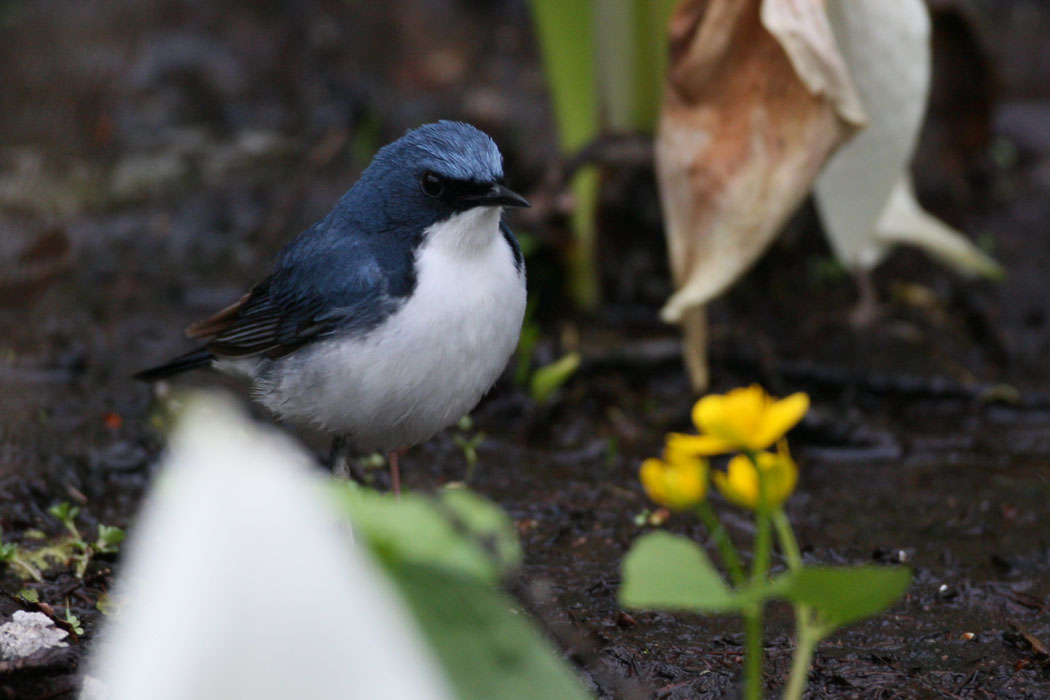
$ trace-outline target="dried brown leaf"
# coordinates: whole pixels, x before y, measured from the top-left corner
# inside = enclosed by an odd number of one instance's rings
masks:
[[[661,313],[665,321],[679,321],[687,309],[706,303],[736,280],[771,243],[783,222],[796,208],[830,153],[860,125],[864,114],[834,40],[821,0],[682,0],[671,19],[671,57],[656,148],[657,169],[668,236],[671,265],[677,289]]]

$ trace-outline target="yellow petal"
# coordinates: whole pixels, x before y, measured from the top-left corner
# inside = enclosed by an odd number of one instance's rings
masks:
[[[723,408],[726,398],[724,395],[716,394],[703,395],[694,405],[691,413],[693,422],[699,431],[703,432],[707,432],[712,422],[716,422],[723,412]]]
[[[746,397],[735,393],[747,390],[735,390],[726,395],[709,395],[702,398],[695,404],[693,411],[694,422],[702,434],[716,438],[727,446],[721,451],[727,451],[739,446],[742,438],[748,432],[746,426],[739,426],[741,415],[747,414]]]
[[[695,456],[710,456],[724,453],[732,450],[735,445],[712,435],[693,435],[677,433],[668,434],[666,445],[666,449],[670,451],[676,451]]]
[[[666,504],[667,500],[666,490],[664,484],[663,474],[665,466],[662,460],[655,458],[649,458],[644,461],[639,472],[639,479],[650,500],[661,505]]]
[[[766,465],[760,457],[760,463],[764,468],[764,479],[767,497],[770,506],[777,506],[784,502],[793,492],[797,484],[798,474],[797,466],[787,451],[786,441],[782,441],[776,454],[767,453]]]
[[[801,420],[809,408],[810,400],[807,394],[799,392],[778,401],[771,402],[765,409],[759,429],[752,437],[751,449],[765,449],[781,438]]]
[[[749,458],[744,455],[738,455],[729,461],[726,473],[716,472],[712,475],[713,481],[727,500],[741,507],[754,510],[758,502],[758,485],[757,474],[754,467]]]
[[[729,461],[726,473],[718,472],[712,473],[712,481],[726,499],[738,506],[752,510],[757,509],[759,502],[759,476],[754,464],[746,455],[738,455]],[[771,508],[780,505],[792,494],[797,483],[797,467],[785,450],[778,453],[762,452],[756,455],[762,474],[762,483],[765,493],[766,506]]]
[[[690,457],[674,462],[668,462],[654,458],[645,460],[640,470],[639,477],[645,490],[650,499],[659,504],[675,510],[687,509],[706,498],[708,469],[706,461]]]

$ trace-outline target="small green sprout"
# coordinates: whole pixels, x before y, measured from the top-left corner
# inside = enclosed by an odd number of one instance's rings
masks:
[[[72,506],[69,502],[62,502],[52,506],[48,511],[52,516],[58,519],[77,540],[82,540],[80,533],[75,524],[75,519],[80,512],[80,508],[76,506]]]
[[[49,508],[48,512],[62,523],[68,533],[68,537],[56,541],[32,552],[31,558],[46,564],[49,559],[76,563],[74,573],[78,579],[82,579],[92,558],[99,554],[116,554],[119,550],[119,545],[124,539],[124,531],[118,527],[99,524],[97,537],[94,542],[89,542],[84,539],[75,521],[80,512],[80,508],[67,502],[61,502]]]
[[[579,367],[581,360],[580,353],[571,352],[552,363],[536,369],[533,373],[530,382],[530,394],[533,400],[539,404],[546,403],[558,388],[567,382]]]
[[[100,523],[98,526],[98,537],[94,546],[97,553],[110,554],[114,554],[118,552],[120,543],[125,539],[125,533],[120,527],[104,525]]]
[[[20,547],[13,543],[0,543],[0,563],[8,564],[15,567],[21,571],[20,576],[24,579],[30,578],[37,582],[42,582],[43,578],[39,568],[35,566],[29,561],[27,561]]]
[[[69,602],[67,598],[66,602],[64,620],[79,637],[85,633],[81,622],[77,616],[73,614],[69,606]]]
[[[478,431],[472,435],[468,435],[474,428],[474,422],[469,414],[462,417],[456,424],[457,432],[452,435],[453,441],[463,454],[467,464],[467,469],[464,481],[468,483],[472,480],[478,461],[477,447],[485,440],[487,434],[483,431]]]

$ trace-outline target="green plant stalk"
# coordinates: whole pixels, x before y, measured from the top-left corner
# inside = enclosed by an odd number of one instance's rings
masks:
[[[649,132],[655,129],[658,118],[668,57],[668,24],[677,0],[642,0],[635,3],[635,51],[636,65],[634,73],[634,101],[632,118],[635,128]]]
[[[531,0],[530,5],[553,107],[562,153],[571,153],[596,138],[600,123],[600,111],[598,99],[598,73],[595,57],[594,0]],[[595,215],[597,200],[598,174],[593,168],[585,168],[575,176],[571,187],[576,205],[572,218],[572,223],[576,240],[569,259],[570,293],[576,303],[584,308],[593,308],[599,302],[599,286],[597,278],[595,252]]]
[[[801,700],[808,680],[808,673],[815,648],[824,635],[823,631],[820,625],[816,623],[808,606],[804,605],[796,605],[796,645],[788,680],[782,696],[782,700]]]
[[[744,615],[745,619],[745,667],[744,671],[745,683],[745,700],[761,700],[762,668],[762,652],[763,630],[762,607],[759,603],[752,611]]]
[[[777,507],[772,512],[772,519],[780,547],[784,554],[788,565],[791,570],[798,570],[802,565],[801,557],[797,542],[785,512],[782,507]]]
[[[714,538],[723,562],[728,570],[734,586],[740,586],[747,580],[738,554],[727,533],[710,504],[706,501],[702,501],[697,505],[696,510],[702,522]]]
[[[767,504],[766,484],[763,471],[759,465],[756,453],[749,450],[745,454],[752,463],[754,467],[758,484],[758,501],[755,513],[755,524],[756,530],[751,575],[751,581],[757,584],[764,581],[768,575],[771,550],[771,534],[770,509]]]
[[[764,583],[768,576],[771,547],[771,524],[762,469],[758,465],[757,455],[752,451],[747,451],[746,455],[755,467],[758,484],[758,501],[755,513],[755,524],[756,530],[750,581],[756,585]],[[745,697],[749,700],[758,700],[761,696],[762,670],[763,611],[761,602],[756,605],[754,610],[745,616]]]
[[[600,301],[600,286],[598,277],[596,253],[596,219],[599,185],[599,172],[593,167],[585,167],[574,176],[571,188],[575,205],[571,219],[574,236],[573,246],[570,255],[570,286],[569,291],[575,303],[582,309],[595,309]]]
[[[75,557],[78,562],[74,573],[77,579],[83,579],[84,576],[89,563],[94,553],[92,548],[88,547],[79,555]]]
[[[634,127],[635,105],[639,83],[639,51],[645,52],[648,48],[636,41],[638,8],[636,0],[602,0],[593,17],[597,76],[599,97],[604,126],[616,131],[628,131]]]
[[[593,0],[577,0],[569,3],[562,0],[531,0],[530,4],[558,130],[560,148],[566,152],[578,149],[593,139],[597,132],[599,121],[596,62],[594,52]]]
[[[801,700],[808,680],[808,673],[815,648],[826,632],[815,618],[809,605],[795,603],[796,627],[796,646],[788,679],[783,695],[783,700]],[[796,571],[802,568],[801,556],[795,537],[783,508],[777,507],[773,512],[773,522],[781,549],[791,570]]]

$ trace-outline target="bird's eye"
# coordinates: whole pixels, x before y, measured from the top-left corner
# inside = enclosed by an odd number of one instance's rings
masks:
[[[443,180],[432,172],[425,172],[421,179],[421,188],[424,193],[431,197],[439,197],[444,191],[444,184]]]

